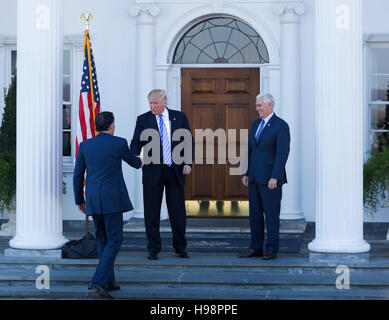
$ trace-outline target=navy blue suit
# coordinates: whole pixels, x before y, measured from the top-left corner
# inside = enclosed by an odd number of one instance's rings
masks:
[[[115,281],[113,268],[115,260],[123,240],[123,218],[122,213],[133,209],[124,180],[122,170],[122,159],[134,168],[140,168],[142,164],[140,159],[133,155],[130,151],[126,140],[122,138],[113,136],[107,133],[101,132],[94,138],[86,140],[80,144],[75,166],[73,180],[73,184],[76,206],[85,203],[83,192],[84,175],[86,170],[86,189],[85,193],[86,203],[86,214],[92,216],[95,224],[99,258],[99,263],[93,277],[92,282],[103,287]]]
[[[159,163],[155,163],[145,164],[142,169],[142,176],[145,226],[148,243],[147,247],[150,252],[159,253],[161,249],[160,229],[160,213],[164,188],[166,191],[166,200],[173,237],[173,246],[178,253],[186,249],[187,243],[185,238],[186,224],[186,213],[184,192],[185,176],[183,172],[184,165],[191,165],[191,160],[186,163],[178,164],[174,163],[169,167],[163,164],[163,151],[161,139],[160,140],[160,146]],[[154,114],[150,111],[141,115],[137,118],[136,125],[130,146],[130,150],[136,155],[140,154],[142,147],[151,142],[151,137],[146,141],[141,141],[140,137],[143,131],[147,129],[154,129],[159,133],[159,128]],[[182,137],[180,141],[172,141],[173,133],[178,129],[186,129],[190,131],[190,127],[186,115],[182,112],[168,109],[171,131],[170,137],[171,151],[173,152],[174,148],[183,141]],[[187,146],[190,150],[193,145],[193,137],[190,146]],[[149,150],[149,156],[150,158],[153,150]],[[181,156],[185,156],[182,151]]]
[[[268,239],[266,245],[265,250],[271,252],[277,252],[279,248],[279,221],[282,192],[282,185],[287,182],[285,166],[287,161],[290,149],[290,134],[288,124],[283,120],[274,114],[268,122],[261,133],[257,142],[255,135],[262,119],[258,119],[251,125],[248,147],[248,170],[244,175],[249,176],[249,210],[250,214],[251,248],[261,252],[263,251],[264,241],[264,214],[265,214]],[[271,178],[278,179],[277,188],[269,191],[268,183]]]

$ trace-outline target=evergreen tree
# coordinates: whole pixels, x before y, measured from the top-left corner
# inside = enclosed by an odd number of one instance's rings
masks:
[[[5,98],[5,106],[0,131],[0,212],[3,212],[5,208],[9,211],[14,205],[14,199],[16,192],[16,78],[14,78]]]
[[[16,152],[16,77],[14,77],[10,86],[7,94],[5,98],[5,106],[3,115],[2,122],[0,129],[0,153],[12,153]]]

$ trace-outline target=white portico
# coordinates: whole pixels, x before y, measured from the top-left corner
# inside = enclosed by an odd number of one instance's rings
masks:
[[[309,1],[204,1],[200,3],[185,1],[179,5],[175,1],[139,1],[120,1],[127,20],[133,22],[135,38],[131,47],[135,52],[135,60],[131,65],[133,84],[129,89],[135,97],[134,105],[125,107],[131,111],[112,110],[130,124],[135,121],[135,116],[148,111],[147,94],[152,88],[167,88],[170,107],[181,110],[181,69],[185,67],[198,68],[258,68],[260,72],[259,92],[271,92],[276,98],[276,113],[289,123],[292,138],[291,151],[287,166],[288,184],[284,188],[281,219],[304,219],[306,208],[316,208],[317,237],[309,249],[316,252],[367,252],[370,246],[363,240],[362,173],[362,98],[354,92],[362,92],[362,74],[356,66],[363,66],[359,49],[361,36],[360,0],[345,0],[345,5],[350,11],[350,29],[337,29],[337,18],[342,15],[335,0],[316,0],[316,7]],[[10,247],[22,249],[58,249],[66,240],[62,235],[61,181],[62,177],[61,152],[62,146],[60,109],[52,106],[61,106],[62,94],[60,89],[62,32],[61,25],[62,9],[59,0],[18,0],[18,154],[17,235],[10,242]],[[249,25],[263,40],[269,56],[268,63],[187,65],[173,63],[174,52],[183,35],[197,23],[215,17],[232,17]],[[310,126],[304,115],[312,111],[303,108],[307,85],[302,69],[302,34],[307,31],[300,28],[305,19],[310,19],[311,10],[316,10],[317,43],[316,80],[316,106],[312,105],[317,121],[309,135],[316,135],[316,163],[313,167],[306,158],[315,160],[314,148],[308,149],[303,143],[307,138],[304,129]],[[143,204],[140,172],[132,172],[126,179],[133,185],[131,199],[137,214],[142,216]],[[98,64],[111,63],[100,58],[105,47],[97,44],[104,33],[96,31],[95,51],[97,70],[100,79],[109,74]],[[305,194],[314,188],[316,203],[311,204]],[[104,79],[100,84],[104,102]],[[350,129],[346,133],[343,128],[346,120]],[[316,180],[315,187],[303,183]],[[89,12],[97,4],[90,2]],[[310,164],[315,172],[308,172]],[[132,132],[125,137],[131,139]],[[32,126],[34,130],[25,130]],[[339,140],[339,131],[343,138]]]

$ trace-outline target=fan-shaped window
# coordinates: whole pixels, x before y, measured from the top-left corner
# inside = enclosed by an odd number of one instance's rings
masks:
[[[182,38],[177,46],[174,54],[173,63],[180,64],[196,64],[219,63],[269,63],[269,57],[267,49],[261,37],[248,25],[236,19],[230,18],[213,18],[199,23],[190,29]]]

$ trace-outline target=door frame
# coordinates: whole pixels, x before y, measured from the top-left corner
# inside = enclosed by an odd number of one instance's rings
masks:
[[[187,214],[191,217],[200,217],[205,218],[209,217],[226,218],[247,218],[249,214],[248,209],[248,199],[232,199],[234,198],[224,200],[208,199],[186,200]],[[227,77],[233,76],[235,72],[231,73],[227,70],[233,70],[237,71],[245,69],[243,76],[249,76],[254,83],[250,84],[249,86],[251,90],[249,94],[250,99],[249,104],[249,108],[253,108],[254,101],[251,102],[260,91],[261,85],[260,81],[261,79],[260,68],[256,67],[249,67],[245,64],[244,67],[236,68],[229,66],[229,68],[215,68],[211,67],[203,68],[193,68],[185,66],[180,68],[180,99],[183,93],[184,76],[185,70],[187,75],[193,74],[192,77],[198,72],[195,70],[206,73],[207,70],[213,70],[211,74],[214,76],[217,75],[217,69],[220,69],[224,75],[231,74]],[[251,124],[255,117],[256,112],[248,110],[249,123],[247,123],[247,129],[249,129]],[[191,90],[191,83],[186,83],[186,90]],[[192,133],[194,129],[192,126],[193,122],[191,125]],[[257,72],[258,72],[257,76],[252,76]],[[193,183],[193,177],[189,180]],[[227,177],[226,183],[228,183],[228,179]],[[238,76],[239,72],[235,75]]]

